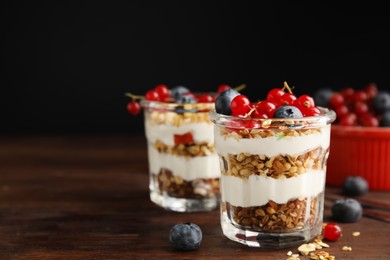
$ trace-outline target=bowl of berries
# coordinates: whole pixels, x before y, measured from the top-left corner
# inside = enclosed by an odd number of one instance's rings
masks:
[[[329,88],[319,89],[314,95],[316,104],[333,109],[337,113],[337,118],[331,128],[331,151],[328,161],[327,184],[337,186],[341,186],[345,179],[349,176],[360,176],[367,180],[371,190],[390,190],[390,177],[388,173],[390,168],[390,92],[378,90],[377,84],[372,83],[360,89],[348,87],[336,91]]]

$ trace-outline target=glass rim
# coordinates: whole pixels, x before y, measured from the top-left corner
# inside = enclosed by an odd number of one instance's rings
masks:
[[[298,129],[304,129],[320,127],[330,124],[335,121],[336,117],[336,113],[332,110],[327,108],[321,107],[317,107],[321,110],[321,114],[317,116],[304,117],[300,118],[247,118],[225,115],[217,113],[215,110],[211,110],[209,113],[210,120],[218,126],[229,128],[236,128],[259,129],[270,130],[279,129],[289,129],[293,130]],[[236,123],[241,123],[245,123],[240,126]],[[245,122],[249,122],[246,125]]]

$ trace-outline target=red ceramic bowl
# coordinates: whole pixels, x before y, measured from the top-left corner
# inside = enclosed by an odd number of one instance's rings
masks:
[[[366,179],[368,182],[370,190],[390,190],[390,127],[350,127],[331,125],[331,138],[330,155],[328,159],[327,178],[327,184],[336,186],[340,186],[347,176],[360,176]]]

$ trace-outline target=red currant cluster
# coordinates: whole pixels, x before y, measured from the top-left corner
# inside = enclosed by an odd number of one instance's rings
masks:
[[[327,106],[336,111],[337,119],[335,123],[344,126],[353,126],[376,127],[381,125],[380,121],[385,110],[387,110],[386,103],[388,98],[386,93],[378,93],[378,89],[376,84],[372,83],[361,89],[356,89],[349,87],[344,88],[339,91],[332,92],[330,95]]]
[[[293,94],[290,87],[285,81],[283,88],[275,88],[269,91],[265,100],[255,102],[251,102],[247,96],[243,95],[237,95],[231,100],[230,107],[232,116],[255,118],[273,118],[278,108],[282,107],[284,108],[290,106],[296,107],[301,113],[303,117],[314,116],[319,115],[321,112],[315,104],[314,100],[311,96],[307,95],[302,95],[298,97]]]
[[[172,103],[178,103],[182,104],[189,103],[211,103],[215,101],[217,94],[222,92],[227,89],[232,88],[228,85],[224,84],[219,85],[217,93],[203,93],[195,94],[191,92],[188,88],[182,86],[178,86],[171,89],[170,90],[166,84],[160,84],[152,89],[146,92],[145,96],[140,96],[129,93],[126,93],[126,96],[130,97],[131,101],[127,105],[127,111],[132,115],[136,115],[140,113],[142,109],[141,105],[139,104],[139,100],[157,101],[161,102]]]

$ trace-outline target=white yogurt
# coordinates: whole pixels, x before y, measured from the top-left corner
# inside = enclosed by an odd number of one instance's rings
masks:
[[[279,204],[287,203],[289,200],[301,197],[309,197],[316,196],[324,190],[325,186],[325,170],[319,170],[304,173],[295,177],[287,178],[284,177],[277,179],[265,176],[251,175],[248,179],[244,179],[234,176],[220,176],[220,183],[222,200],[235,206],[248,207],[265,205],[270,199]]]
[[[273,136],[264,138],[240,139],[238,140],[232,137],[222,136],[218,128],[216,128],[215,135],[215,145],[217,150],[220,155],[225,156],[228,154],[235,154],[244,153],[264,155],[268,157],[279,155],[290,155],[292,156],[304,153],[319,147],[326,149],[330,146],[330,124],[321,128],[321,132],[313,134],[299,136],[293,137],[287,136],[280,138],[277,136]]]
[[[208,156],[189,157],[177,156],[163,153],[159,153],[155,147],[149,141],[148,143],[149,171],[154,174],[158,174],[161,168],[165,168],[170,170],[174,176],[178,176],[182,178],[187,181],[190,181],[199,178],[220,178],[220,168],[218,156],[217,154],[212,154]]]
[[[176,126],[164,124],[152,124],[146,119],[145,125],[146,136],[149,142],[155,143],[158,139],[165,144],[170,146],[174,146],[174,135],[176,134],[181,135],[189,132],[192,133],[193,138],[194,142],[199,144],[202,143],[214,144],[214,129],[213,124],[209,123],[192,123],[184,124],[180,126]]]

